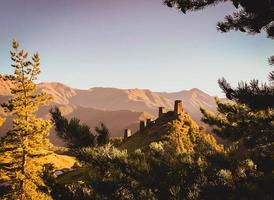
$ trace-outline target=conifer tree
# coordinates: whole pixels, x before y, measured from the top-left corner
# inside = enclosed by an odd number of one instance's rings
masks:
[[[110,139],[110,132],[106,125],[105,124],[101,122],[100,125],[95,127],[95,130],[98,135],[97,138],[97,143],[99,146],[104,145],[108,143]]]
[[[58,137],[59,137],[65,142],[67,147],[71,149],[75,149],[84,147],[88,147],[95,146],[95,142],[96,138],[95,136],[90,129],[90,127],[85,124],[81,124],[80,120],[76,118],[75,117],[69,120],[62,116],[60,109],[56,107],[50,110],[52,121],[54,123],[56,132]]]
[[[28,59],[28,53],[23,50],[19,49],[19,43],[14,40],[12,44],[13,49],[10,53],[13,62],[12,66],[14,69],[14,76],[7,76],[12,82],[14,86],[11,89],[12,97],[7,103],[2,105],[6,113],[11,114],[12,116],[12,128],[1,140],[0,153],[0,169],[1,181],[10,186],[8,192],[1,197],[1,199],[18,199],[22,200],[37,199],[46,199],[50,198],[46,194],[42,192],[42,189],[46,189],[42,180],[39,175],[39,170],[41,166],[39,160],[50,153],[49,148],[51,146],[47,137],[50,131],[51,126],[51,121],[38,118],[35,113],[41,105],[45,104],[51,99],[44,93],[40,93],[36,92],[36,86],[34,82],[40,73],[40,60],[38,52],[33,55],[31,60]]]
[[[216,115],[213,113],[202,108],[201,109],[203,116],[202,120],[213,127],[213,132],[219,136],[232,142],[241,142],[248,149],[252,149],[264,146],[274,145],[274,126],[273,122],[274,118],[274,109],[269,109],[265,110],[255,111],[246,105],[233,102],[222,102],[217,97],[216,101],[218,114]]]
[[[223,22],[219,22],[217,25],[218,30],[222,32],[226,32],[232,30],[251,33],[252,34],[260,33],[262,30],[266,31],[269,38],[274,38],[274,26],[273,22],[274,18],[274,0],[164,0],[165,4],[170,7],[175,7],[185,13],[188,11],[195,11],[203,9],[210,6],[214,6],[220,3],[231,2],[235,6],[236,10],[232,15],[227,15]]]
[[[274,145],[274,110],[270,108],[258,110],[255,110],[244,104],[231,101],[227,102],[223,102],[217,99],[217,114],[201,109],[203,116],[202,120],[213,127],[213,132],[219,136],[231,142],[229,148],[227,148],[229,163],[230,163],[227,168],[234,173],[233,183],[231,186],[218,183],[210,184],[212,188],[206,192],[210,196],[214,195],[223,188],[227,191],[232,190],[228,193],[236,196],[228,199],[240,198],[242,194],[246,195],[247,199],[272,199],[268,197],[273,197],[273,191],[272,187],[274,178],[273,172],[274,166],[274,159],[273,155]],[[223,193],[219,193],[219,197],[223,197]]]
[[[219,85],[220,87],[223,91],[228,99],[235,101],[241,104],[245,104],[247,105],[254,110],[263,110],[271,108],[274,108],[274,71],[273,71],[269,74],[269,78],[270,82],[269,84],[266,83],[262,84],[257,80],[251,80],[250,83],[242,82],[238,83],[238,87],[236,88],[232,88],[230,84],[223,78],[218,80]]]

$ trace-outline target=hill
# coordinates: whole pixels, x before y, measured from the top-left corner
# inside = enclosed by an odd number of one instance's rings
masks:
[[[208,151],[208,149],[212,149],[212,151],[222,151],[222,146],[217,145],[215,138],[210,134],[208,134],[192,120],[190,116],[183,111],[180,101],[175,101],[174,111],[170,111],[159,116],[156,120],[149,123],[143,128],[142,128],[136,133],[129,137],[126,137],[122,143],[119,147],[119,149],[126,149],[129,153],[139,149],[146,151],[153,142],[162,142],[166,141],[170,142],[175,149],[179,152],[186,152],[190,153],[196,151],[194,152],[199,152]]]

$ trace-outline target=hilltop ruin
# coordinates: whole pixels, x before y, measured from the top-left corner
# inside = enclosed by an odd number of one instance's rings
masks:
[[[147,127],[151,127],[151,126],[155,125],[156,121],[161,119],[163,117],[167,115],[172,116],[175,118],[179,119],[179,118],[183,113],[183,105],[182,100],[175,100],[174,105],[174,109],[175,110],[166,112],[166,108],[164,107],[159,107],[158,118],[157,118],[153,120],[150,118],[149,118],[145,120],[141,120],[139,126],[139,131],[136,131],[140,133],[141,133],[145,131]],[[125,129],[124,135],[124,139],[125,139],[131,136],[131,130],[129,129]]]

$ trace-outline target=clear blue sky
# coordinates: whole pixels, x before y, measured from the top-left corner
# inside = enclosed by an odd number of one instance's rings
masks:
[[[175,10],[162,5],[161,0],[48,0],[1,0],[0,9],[0,73],[7,73],[11,71],[9,55],[9,51],[12,38],[17,38],[23,48],[31,52],[37,51],[41,54],[42,64],[42,73],[38,81],[48,82],[52,81],[64,83],[75,88],[88,88],[97,86],[127,88],[148,88],[155,91],[175,91],[197,87],[213,95],[220,95],[221,92],[217,84],[217,79],[223,76],[234,85],[240,80],[248,80],[255,78],[266,82],[268,73],[272,68],[267,65],[267,57],[274,54],[274,45],[273,40],[267,39],[264,34],[253,36],[249,36],[245,34],[232,32],[223,34],[216,31],[216,22],[223,19],[224,15],[232,12],[234,8],[228,4],[185,15]]]

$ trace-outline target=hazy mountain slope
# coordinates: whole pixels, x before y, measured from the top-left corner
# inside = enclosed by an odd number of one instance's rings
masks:
[[[49,95],[53,97],[53,102],[59,104],[69,104],[70,102],[70,98],[76,95],[77,94],[75,90],[75,89],[70,88],[70,87],[60,83],[41,83],[37,85],[38,92],[39,91],[45,92]]]
[[[147,118],[148,117],[153,117],[149,114],[140,112],[134,112],[126,110],[114,111],[109,111],[101,110],[90,108],[86,108],[80,107],[78,106],[73,112],[66,116],[69,118],[76,117],[80,119],[83,123],[87,124],[92,128],[94,128],[100,121],[106,123],[111,132],[114,137],[120,136],[124,134],[124,129],[128,127],[131,127],[133,132],[137,131],[137,130],[139,126],[139,121]]]
[[[101,122],[103,122],[107,125],[111,132],[113,137],[122,136],[125,128],[130,128],[133,132],[137,131],[139,125],[139,121],[149,117],[149,118],[154,116],[146,113],[129,111],[125,110],[117,111],[111,111],[101,110],[90,108],[85,108],[78,106],[66,105],[62,105],[54,104],[59,107],[60,107],[61,111],[67,118],[71,119],[72,117],[76,117],[80,119],[82,123],[89,125],[92,129]],[[0,127],[0,137],[4,135],[11,127],[11,118],[8,116],[6,116],[6,121],[2,127]],[[46,118],[50,118],[49,110],[51,106],[43,106],[37,113],[39,117]],[[58,145],[62,144],[61,140],[56,138],[53,127],[50,139],[53,143]]]
[[[10,88],[12,85],[13,84],[9,81],[4,81],[2,77],[1,76],[0,74],[0,95],[2,96],[6,96],[10,95]]]
[[[41,108],[37,114],[41,117],[50,117],[48,111],[51,106],[61,106],[64,115],[70,117],[74,116],[79,118],[90,126],[93,127],[101,121],[105,122],[111,130],[114,136],[122,135],[125,128],[130,128],[134,131],[137,130],[139,120],[144,118],[143,112],[149,113],[152,118],[157,115],[159,105],[160,106],[166,107],[168,111],[173,109],[173,103],[175,99],[179,99],[183,100],[184,110],[195,120],[199,122],[201,115],[199,108],[202,106],[212,111],[215,111],[215,102],[213,97],[197,89],[188,90],[172,93],[159,93],[141,89],[127,89],[105,88],[100,88],[98,87],[85,90],[74,89],[61,83],[41,83],[37,85],[38,91],[42,91],[47,93],[53,97],[52,103],[48,106]],[[6,102],[10,97],[10,91],[11,83],[8,81],[4,81],[0,76],[0,103]],[[10,126],[10,122],[8,119],[6,125],[0,129],[0,135],[3,135]],[[0,115],[3,115],[3,113],[0,108]]]
[[[94,108],[102,110],[127,110],[143,112],[148,112],[156,114],[159,106],[163,106],[171,110],[173,103],[173,101],[162,96],[149,90],[135,89],[128,89],[106,88],[102,88],[98,87],[85,90],[73,89],[63,84],[59,83],[41,83],[37,85],[38,91],[43,91],[47,93],[53,97],[53,102],[59,104],[71,104],[89,108]]]
[[[179,99],[183,101],[185,111],[189,113],[194,120],[200,120],[201,116],[199,108],[202,106],[214,112],[216,108],[214,97],[211,96],[198,89],[184,90],[179,92],[169,93],[164,92],[160,93],[142,89],[128,89],[106,88],[102,88],[98,87],[85,90],[74,89],[60,83],[41,83],[37,85],[38,91],[43,91],[54,97],[53,98],[53,102],[61,105],[70,104],[81,106],[81,107],[94,108],[102,110],[127,110],[143,112],[147,112],[153,114],[157,114],[158,108],[160,106],[166,107],[170,111],[173,107],[173,101]],[[10,84],[1,82],[0,90],[0,94],[7,95],[9,94],[9,89]]]
[[[85,107],[89,107],[108,110],[128,110],[144,112],[149,112],[155,114],[158,107],[163,106],[170,108],[172,107],[172,103],[170,100],[148,90],[134,89],[127,89],[127,90],[112,88],[92,88],[88,90],[76,90],[77,95],[74,96],[70,99],[71,103]]]
[[[37,85],[38,91],[42,91],[48,94],[53,97],[52,102],[47,106],[42,106],[39,110],[37,114],[39,117],[46,118],[50,118],[49,109],[54,106],[60,107],[63,114],[64,115],[69,118],[75,117],[79,118],[82,122],[87,124],[92,128],[97,125],[101,121],[107,124],[111,131],[113,136],[119,136],[123,135],[123,130],[126,128],[130,128],[134,131],[136,131],[139,125],[139,120],[154,117],[147,113],[139,112],[135,112],[130,110],[125,110],[113,109],[113,111],[109,110],[101,110],[89,107],[83,107],[72,103],[71,98],[76,95],[78,95],[76,91],[80,91],[71,88],[63,84],[59,83],[41,83]],[[11,82],[2,80],[0,77],[0,104],[8,101],[11,96],[9,88],[12,86]],[[10,129],[11,125],[11,120],[9,116],[5,116],[3,111],[4,110],[0,109],[0,115],[6,117],[6,122],[3,127],[0,127],[0,136],[2,136]],[[96,99],[94,95],[90,97],[87,93],[84,97],[80,95],[80,99],[86,99],[90,100],[96,104],[97,100],[100,102],[104,99],[103,95]],[[53,133],[51,137],[52,142],[56,144],[61,144],[60,139],[59,141]],[[109,100],[105,100],[104,104],[107,104],[107,102],[112,102]],[[105,109],[102,104],[101,108]],[[89,89],[85,92],[89,93]],[[125,98],[118,97],[121,99]],[[92,101],[93,97],[95,100]],[[122,103],[121,106],[122,109]]]

